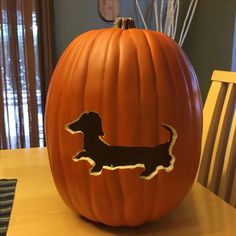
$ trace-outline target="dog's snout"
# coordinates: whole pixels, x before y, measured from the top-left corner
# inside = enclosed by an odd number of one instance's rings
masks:
[[[75,122],[77,123],[73,123],[68,125],[69,129],[70,129],[75,132],[77,131],[81,131],[81,126],[80,128],[79,122]]]

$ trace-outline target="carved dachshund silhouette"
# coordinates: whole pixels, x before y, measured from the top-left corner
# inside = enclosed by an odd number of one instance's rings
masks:
[[[104,135],[102,128],[102,124],[100,116],[94,112],[81,113],[82,114],[78,119],[66,125],[66,130],[73,134],[74,133],[83,132],[84,136],[84,150],[76,154],[75,159],[79,160],[79,159],[88,157],[93,160],[95,164],[91,170],[91,173],[97,174],[101,173],[102,168],[106,166],[114,168],[114,167],[121,168],[125,166],[135,166],[138,164],[144,165],[145,169],[141,175],[144,178],[149,177],[153,177],[160,169],[164,169],[167,171],[172,171],[175,158],[172,153],[172,149],[177,138],[177,134],[174,128],[168,125],[161,125],[169,131],[170,135],[170,139],[168,142],[152,147],[141,147],[115,146],[111,146],[103,141],[100,137]]]

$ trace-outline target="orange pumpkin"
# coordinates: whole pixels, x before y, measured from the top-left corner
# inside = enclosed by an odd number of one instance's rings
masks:
[[[198,165],[200,153],[202,125],[202,104],[197,80],[194,70],[182,49],[173,41],[162,33],[147,30],[124,27],[129,29],[113,28],[89,31],[79,36],[66,48],[57,65],[53,74],[48,94],[45,120],[47,145],[52,174],[58,191],[65,203],[73,210],[79,214],[95,222],[100,222],[112,226],[136,226],[148,221],[156,220],[170,211],[182,200],[193,184]],[[83,113],[89,111],[97,112],[101,116],[104,135],[103,139],[111,145],[132,146],[152,146],[166,142],[169,138],[168,132],[160,126],[163,122],[176,128],[178,138],[172,152],[176,156],[173,170],[169,172],[161,170],[149,180],[140,178],[143,168],[139,166],[123,168],[103,168],[102,173],[96,176],[89,173],[92,164],[84,159],[77,162],[73,161],[73,156],[83,149],[83,133],[72,134],[65,129],[66,125],[76,119]]]

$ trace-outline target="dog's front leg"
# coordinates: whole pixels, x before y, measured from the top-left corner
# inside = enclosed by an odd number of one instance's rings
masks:
[[[82,151],[78,153],[75,157],[76,159],[80,159],[82,157],[89,157],[89,155],[86,151]]]

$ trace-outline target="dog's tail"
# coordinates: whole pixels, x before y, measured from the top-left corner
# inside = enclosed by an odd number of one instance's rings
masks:
[[[168,172],[172,171],[174,167],[175,157],[172,152],[172,150],[177,138],[177,131],[171,126],[166,124],[162,124],[162,126],[168,130],[170,134],[170,140],[168,142],[169,146],[168,144],[168,152],[171,159],[170,160],[170,165],[166,168],[164,169]]]
[[[163,127],[169,131],[170,135],[170,140],[168,142],[171,148],[171,151],[176,141],[177,137],[177,131],[171,126],[166,124],[162,124]]]

